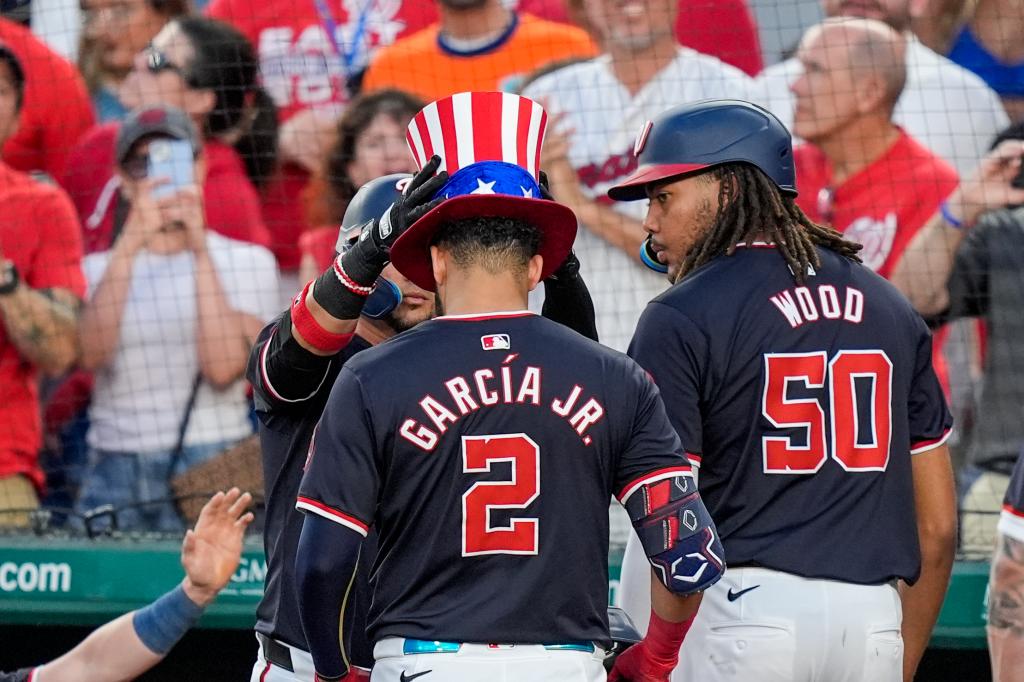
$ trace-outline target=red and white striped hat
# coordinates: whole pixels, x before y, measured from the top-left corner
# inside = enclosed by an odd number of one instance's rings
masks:
[[[571,249],[577,229],[576,217],[568,207],[540,198],[539,175],[540,155],[548,116],[537,102],[514,94],[498,92],[464,92],[430,103],[414,117],[407,128],[407,142],[418,167],[422,168],[434,154],[441,156],[440,170],[448,170],[449,180],[436,196],[446,199],[403,233],[391,248],[391,261],[400,272],[420,287],[429,290],[435,289],[428,246],[442,223],[463,218],[492,216],[523,219],[542,231],[540,254],[545,262],[541,277],[546,278],[560,266]]]

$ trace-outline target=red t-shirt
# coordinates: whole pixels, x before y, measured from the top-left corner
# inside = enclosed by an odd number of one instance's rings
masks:
[[[860,255],[866,265],[884,277],[890,277],[903,252],[918,230],[935,214],[940,204],[958,185],[957,174],[951,166],[901,130],[899,138],[879,159],[847,179],[837,187],[833,187],[831,166],[821,150],[809,144],[800,145],[794,152],[794,157],[799,195],[796,202],[813,221],[830,225],[852,240],[865,245]],[[830,189],[832,193],[830,216],[826,194]]]
[[[344,49],[353,43],[351,36],[362,30],[364,39],[353,54],[339,56],[335,41],[329,37],[314,0],[269,0],[255,3],[250,0],[213,0],[205,11],[208,15],[235,25],[252,42],[260,60],[262,83],[278,105],[283,121],[302,109],[333,103],[342,104],[349,100],[345,84],[346,74],[353,74],[366,66],[370,54],[380,46],[390,45],[398,38],[427,26],[437,18],[436,3],[422,0],[375,0],[355,2],[348,0],[325,0],[338,31],[338,41]],[[365,7],[364,12],[349,12],[350,7]]]
[[[349,0],[326,0],[343,49],[354,42],[351,37],[362,30],[364,38],[357,51],[339,56],[337,45],[329,36],[314,0],[269,0],[255,4],[250,0],[213,0],[205,11],[208,15],[235,25],[252,43],[260,61],[262,84],[279,107],[282,122],[304,109],[320,106],[344,104],[349,98],[345,76],[363,70],[372,52],[428,25],[438,17],[435,3],[422,0],[376,0],[354,3]],[[263,216],[272,236],[271,248],[283,270],[298,268],[300,258],[298,238],[307,227],[301,197],[310,177],[303,168],[286,163],[264,189],[262,195]],[[348,11],[352,7],[365,7],[365,13]]]
[[[82,247],[80,231],[73,206],[61,188],[38,182],[0,162],[0,255],[13,262],[24,282],[33,289],[56,288],[69,290],[77,296],[84,297],[87,285],[81,269]],[[23,473],[38,486],[42,486],[45,478],[36,461],[41,444],[41,424],[35,368],[23,358],[7,337],[5,326],[0,325],[0,413],[0,478]]]
[[[836,187],[832,186],[830,164],[820,149],[809,144],[800,145],[794,152],[798,191],[797,203],[813,221],[830,225],[852,240],[865,245],[860,255],[864,263],[883,277],[889,278],[913,237],[936,212],[941,204],[958,185],[958,178],[954,168],[902,131],[900,137],[880,158]],[[947,333],[944,329],[936,333],[933,345],[933,365],[945,391],[949,395],[948,369],[941,349]],[[831,203],[825,196],[830,190],[832,194]]]
[[[300,237],[299,247],[303,256],[310,256],[314,261],[318,270],[325,270],[332,262],[335,257],[339,229],[335,227],[324,226],[309,230]]]
[[[119,181],[115,169],[115,144],[120,124],[113,122],[94,127],[71,153],[67,170],[59,180],[73,201],[81,222],[85,252],[92,253],[110,248]],[[258,193],[246,175],[243,162],[234,149],[217,140],[210,140],[205,143],[207,174],[203,189],[207,225],[211,230],[235,240],[269,246],[271,239],[264,222]]]
[[[18,131],[3,145],[2,157],[5,163],[16,169],[26,171],[43,170],[55,179],[61,176],[70,150],[95,121],[92,105],[86,86],[75,66],[54,52],[27,29],[6,19],[0,19],[0,41],[7,45],[20,61],[26,76],[25,90]]]
[[[764,68],[757,26],[746,0],[679,0],[679,10],[675,27],[676,37],[682,45],[717,58],[744,71],[751,76],[757,75]],[[553,21],[569,22],[565,0],[519,0],[518,8],[522,11]]]

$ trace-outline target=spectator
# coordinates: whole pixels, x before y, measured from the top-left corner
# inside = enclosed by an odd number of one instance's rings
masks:
[[[315,186],[320,191],[311,200],[317,204],[311,224],[322,226],[303,234],[300,241],[303,257],[300,273],[300,281],[309,281],[329,266],[334,257],[339,225],[349,202],[357,189],[371,180],[390,174],[416,171],[415,164],[406,143],[406,125],[424,105],[409,94],[395,90],[383,90],[354,99],[338,123],[336,141],[329,151],[327,160]]]
[[[385,87],[395,87],[411,93],[429,102],[463,91],[515,90],[518,79],[550,62],[572,57],[592,56],[597,50],[583,29],[543,20],[505,7],[501,0],[437,0],[441,21],[378,52],[367,70],[363,85],[368,91]]]
[[[924,46],[910,31],[913,8],[921,5],[911,0],[888,0],[884,2],[859,2],[855,0],[822,0],[827,17],[849,16],[881,20],[905,35],[907,41],[906,58],[907,81],[892,119],[927,148],[950,163],[961,173],[971,170],[984,154],[992,137],[1010,122],[996,94],[981,79]],[[764,70],[759,79],[768,106],[791,130],[794,117],[794,98],[789,88],[801,74],[799,61],[793,58]]]
[[[81,49],[79,53],[79,67],[86,80],[98,121],[121,120],[128,112],[118,93],[123,81],[132,70],[134,59],[150,42],[170,19],[189,12],[189,0],[81,0],[84,23]]]
[[[289,292],[299,289],[295,276],[300,260],[299,237],[307,227],[301,198],[314,174],[320,170],[335,127],[345,105],[354,94],[359,77],[375,50],[425,26],[437,18],[434,3],[428,0],[331,0],[321,3],[314,0],[213,0],[207,9],[209,15],[237,26],[257,48],[262,83],[279,108],[281,168],[263,191],[263,216],[273,236],[273,250],[285,277],[293,280],[282,288]]]
[[[758,28],[746,0],[677,0],[680,9],[675,24],[676,39],[682,45],[711,56],[740,69],[751,76],[755,76],[764,68]],[[519,4],[520,9],[551,20],[571,20],[586,27],[584,8],[585,0],[522,0]]]
[[[1013,121],[1024,121],[1024,53],[1021,49],[1021,27],[1024,20],[1024,8],[1018,0],[978,0],[973,15],[954,40],[949,56],[954,62],[978,75],[1000,96],[1007,111]]]
[[[1024,444],[1024,421],[1020,418],[1024,395],[1024,316],[1020,312],[1024,295],[1024,254],[1020,247],[1024,218],[1024,188],[1020,179],[1024,147],[1018,129],[1015,139],[1004,139],[959,186],[911,242],[892,278],[922,315],[949,320],[966,317],[982,318],[988,332],[976,426],[967,453],[968,466],[962,474],[962,551],[973,556],[989,557],[994,549],[998,515],[1014,464]]]
[[[72,205],[63,191],[48,184],[42,184],[11,168],[4,160],[0,165],[0,345],[0,526],[22,526],[28,523],[27,511],[38,506],[38,494],[44,480],[36,458],[42,441],[36,380],[37,370],[56,377],[73,365],[78,353],[75,325],[85,287],[81,269],[81,241]],[[0,44],[0,144],[8,140],[18,127],[21,108],[27,88],[25,72],[11,48]]]
[[[3,160],[12,168],[26,172],[39,171],[58,179],[64,170],[69,152],[95,121],[85,84],[75,67],[50,49],[27,29],[6,19],[0,18],[0,39],[19,60],[26,74],[24,98],[17,132],[8,138],[3,149]]]
[[[638,129],[672,104],[709,98],[753,99],[752,82],[740,70],[678,44],[671,29],[676,19],[676,0],[643,0],[623,8],[615,0],[595,0],[586,3],[587,20],[594,29],[605,55],[553,72],[525,86],[524,94],[542,102],[555,120],[549,126],[542,164],[548,175],[553,196],[573,209],[584,228],[579,231],[574,248],[578,254],[598,312],[598,332],[603,343],[624,351],[645,304],[665,287],[664,277],[642,267],[638,260],[639,248],[645,234],[640,222],[646,208],[639,204],[610,204],[605,191],[635,170],[634,143]]]
[[[798,53],[803,72],[791,86],[796,103],[793,132],[808,142],[793,151],[799,191],[797,203],[812,221],[835,228],[847,238],[865,245],[860,254],[864,264],[888,279],[909,242],[958,183],[955,171],[893,122],[893,111],[906,79],[904,38],[889,26],[873,19],[830,19],[806,32]]]
[[[80,513],[107,503],[122,509],[118,516],[120,528],[180,531],[182,524],[169,498],[168,478],[199,463],[252,432],[243,374],[249,349],[261,327],[276,310],[278,295],[277,271],[271,255],[265,248],[232,240],[207,230],[199,190],[207,162],[195,127],[183,112],[169,107],[151,107],[131,114],[122,127],[116,144],[121,190],[130,205],[124,228],[110,250],[89,255],[83,265],[91,292],[79,325],[83,367],[96,372],[96,384],[89,412],[89,465],[77,504]],[[159,197],[155,191],[165,180],[146,176],[149,150],[156,140],[186,140],[195,152],[194,184]],[[161,503],[140,507],[128,507],[153,500]]]
[[[274,114],[270,112],[270,131],[257,123],[268,119],[262,109],[273,105],[258,91],[255,54],[245,37],[226,24],[206,18],[186,16],[169,21],[153,40],[151,46],[135,56],[133,69],[124,83],[123,94],[126,103],[134,107],[162,104],[176,107],[188,112],[205,137],[206,179],[202,187],[207,225],[214,231],[230,239],[268,246],[272,240],[262,218],[258,188],[270,172],[274,157]],[[122,176],[116,172],[114,149],[119,126],[113,123],[95,128],[71,155],[72,162],[61,182],[74,200],[84,227],[86,254],[108,249],[124,221],[128,207],[117,189]]]

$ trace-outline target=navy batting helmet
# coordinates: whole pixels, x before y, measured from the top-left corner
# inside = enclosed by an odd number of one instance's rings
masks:
[[[786,195],[797,196],[791,134],[776,117],[764,108],[744,101],[720,99],[704,101],[670,108],[652,121],[648,121],[638,135],[634,148],[639,164],[638,169],[622,182],[608,190],[608,197],[621,201],[632,201],[647,198],[645,187],[650,183],[699,172],[723,164],[740,162],[756,166]]]
[[[379,219],[400,196],[406,185],[413,176],[407,173],[399,173],[380,177],[364,184],[354,195],[347,206],[341,225],[336,251],[342,253],[354,244],[363,229],[371,225],[374,220]],[[402,302],[402,294],[398,286],[386,278],[379,277],[372,292],[365,302],[361,314],[372,319],[380,319],[392,312]]]

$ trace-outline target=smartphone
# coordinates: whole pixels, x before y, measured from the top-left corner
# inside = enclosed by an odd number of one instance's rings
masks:
[[[166,182],[154,188],[153,193],[153,198],[161,198],[172,195],[183,188],[194,184],[194,157],[192,147],[189,141],[164,139],[156,139],[149,144],[147,176],[151,178],[164,178]]]

